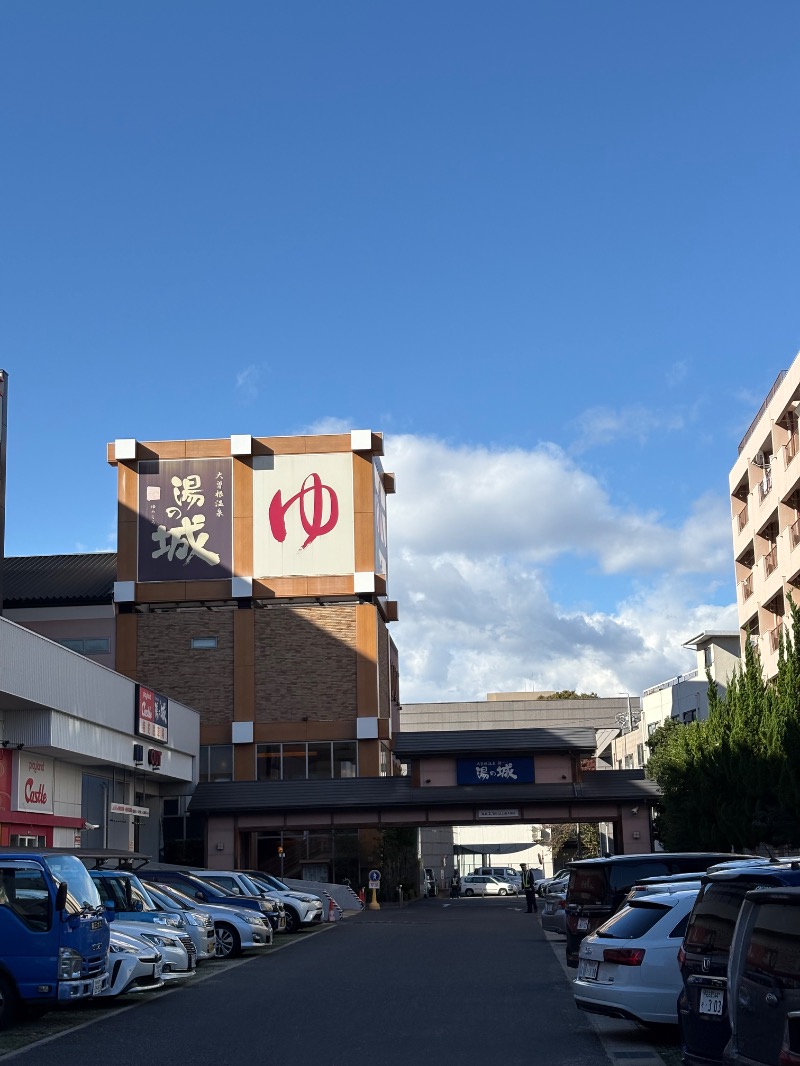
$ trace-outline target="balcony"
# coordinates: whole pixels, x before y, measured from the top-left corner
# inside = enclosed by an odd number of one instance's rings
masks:
[[[769,645],[772,652],[776,652],[779,648],[782,629],[782,624],[779,624],[772,629],[768,631]]]
[[[795,548],[800,541],[800,517],[790,527],[790,540],[792,549]]]
[[[746,526],[749,520],[747,503],[739,513],[737,517],[738,531],[741,532]]]
[[[800,435],[796,432],[792,433],[792,434],[784,447],[784,459],[785,465],[787,468],[797,453],[800,442]]]
[[[772,488],[772,477],[770,472],[766,471],[763,478],[759,483],[758,490],[759,494],[759,498],[762,502],[770,492]]]
[[[777,551],[777,545],[773,545],[769,552],[764,557],[764,568],[765,576],[768,577],[776,570],[778,564]]]
[[[741,591],[741,596],[742,602],[746,601],[753,593],[753,578],[751,573],[740,583]]]

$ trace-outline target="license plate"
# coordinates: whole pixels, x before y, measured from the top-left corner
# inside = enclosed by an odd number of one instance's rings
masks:
[[[589,921],[587,917],[579,917],[577,921],[577,931],[584,931],[588,930],[589,926]]]
[[[96,996],[102,992],[104,979],[103,977],[93,979],[93,983],[92,994]]]
[[[700,994],[699,1013],[720,1016],[723,1014],[724,997],[724,992],[720,990],[701,989]]]
[[[156,979],[160,979],[162,975],[163,967],[163,961],[160,961],[154,964],[153,971],[153,977]]]
[[[105,923],[101,920],[96,920],[91,922],[90,927],[92,931],[95,931],[101,929]]]
[[[578,977],[580,979],[595,980],[597,977],[599,964],[597,961],[585,960],[579,960]]]

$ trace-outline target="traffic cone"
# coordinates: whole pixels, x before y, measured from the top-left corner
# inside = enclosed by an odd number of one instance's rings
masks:
[[[327,922],[336,922],[335,904],[333,898],[329,898],[329,904]]]
[[[365,903],[365,891],[364,887],[361,887],[358,894],[358,897],[363,906]]]

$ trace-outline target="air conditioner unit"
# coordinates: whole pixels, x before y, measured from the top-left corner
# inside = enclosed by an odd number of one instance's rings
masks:
[[[764,468],[766,464],[766,457],[764,452],[758,452],[754,457],[754,464],[762,468]]]

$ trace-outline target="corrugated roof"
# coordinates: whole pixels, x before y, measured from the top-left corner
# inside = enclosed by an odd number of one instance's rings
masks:
[[[189,805],[192,813],[222,813],[297,810],[332,810],[376,808],[478,806],[495,803],[502,804],[563,803],[572,805],[599,800],[617,802],[653,802],[659,795],[655,782],[645,779],[642,770],[618,771],[587,771],[580,783],[532,783],[431,787],[413,787],[411,777],[363,778],[314,781],[242,782],[201,783],[196,788]]]
[[[523,729],[398,732],[394,739],[394,752],[399,758],[446,754],[450,756],[529,751],[566,751],[593,754],[597,746],[596,730],[591,727],[569,727],[561,729],[532,727]]]
[[[116,578],[116,552],[101,552],[63,555],[9,557],[5,558],[3,576],[3,599],[5,608],[19,608],[27,606],[63,606],[113,603],[113,585]]]

